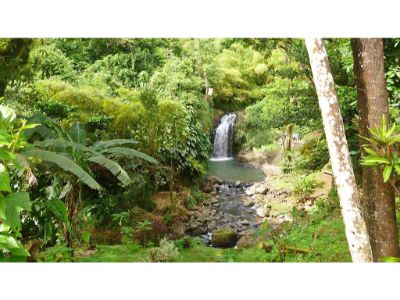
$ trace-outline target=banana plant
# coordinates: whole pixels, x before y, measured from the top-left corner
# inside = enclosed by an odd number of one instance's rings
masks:
[[[384,182],[388,182],[397,190],[398,190],[394,181],[396,180],[395,176],[400,176],[400,160],[399,156],[400,134],[400,126],[396,124],[393,124],[389,127],[384,116],[382,116],[381,124],[375,128],[368,128],[371,135],[370,137],[360,136],[371,144],[362,146],[366,153],[361,162],[361,164],[365,166],[376,167],[382,169],[382,174]]]
[[[76,218],[82,202],[82,185],[85,185],[94,190],[101,190],[102,186],[94,179],[93,165],[98,165],[108,170],[119,181],[122,186],[128,186],[131,182],[129,175],[118,162],[117,158],[122,157],[126,159],[140,159],[156,165],[157,161],[146,154],[129,147],[138,143],[137,141],[128,139],[118,139],[94,142],[91,146],[87,142],[87,133],[82,123],[74,122],[68,131],[49,118],[42,117],[49,125],[47,128],[43,128],[44,121],[42,125],[32,129],[28,136],[36,134],[46,139],[34,142],[32,148],[21,153],[27,158],[45,161],[56,167],[55,172],[59,172],[66,179],[66,183],[60,194],[60,199],[65,199],[70,227],[66,225],[64,227],[64,234],[69,247],[72,247],[72,239],[70,229],[77,222]]]

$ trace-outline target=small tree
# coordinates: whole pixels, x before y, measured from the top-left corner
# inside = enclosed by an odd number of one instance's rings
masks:
[[[158,118],[160,127],[163,148],[168,151],[170,159],[169,191],[172,208],[174,208],[175,204],[173,195],[175,175],[175,171],[174,160],[179,159],[177,151],[177,148],[179,144],[184,142],[186,136],[188,124],[187,113],[184,107],[179,102],[171,100],[165,100],[159,102]]]

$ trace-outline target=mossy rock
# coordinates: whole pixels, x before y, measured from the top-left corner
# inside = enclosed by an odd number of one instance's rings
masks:
[[[211,242],[214,247],[227,248],[234,247],[236,244],[238,240],[238,236],[235,230],[234,230],[230,228],[221,228],[214,230],[212,233],[212,238]]]

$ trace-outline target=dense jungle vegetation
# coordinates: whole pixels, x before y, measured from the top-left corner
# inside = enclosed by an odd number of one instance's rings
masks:
[[[278,165],[282,172],[279,184],[294,195],[298,201],[308,201],[320,185],[318,176],[324,172],[330,173],[330,158],[307,49],[303,39],[61,39],[0,39],[0,261],[295,261],[351,261],[337,193],[333,184],[323,196],[318,196],[311,211],[303,211],[293,208],[290,221],[275,229],[262,222],[255,234],[269,239],[257,239],[257,243],[245,249],[223,249],[207,246],[198,238],[188,236],[181,224],[186,222],[188,211],[208,201],[208,194],[203,188],[212,151],[213,131],[220,117],[227,112],[237,112],[234,142],[235,153],[255,152],[266,153],[279,152],[282,156]],[[360,150],[359,122],[360,116],[351,39],[324,39],[355,173],[358,184],[362,184],[362,163],[376,169],[387,166],[382,177],[396,187],[400,168],[397,162],[399,128],[387,129],[387,124],[400,124],[400,39],[384,39],[384,67],[390,114],[370,141],[373,146]],[[290,144],[294,133],[302,140],[297,144]]]

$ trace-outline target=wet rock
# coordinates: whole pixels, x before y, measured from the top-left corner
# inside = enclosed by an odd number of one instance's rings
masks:
[[[238,240],[238,236],[234,229],[228,228],[221,228],[214,230],[212,233],[212,238],[211,242],[214,247],[228,248],[233,247],[235,246]]]
[[[189,224],[189,229],[193,231],[200,227],[202,224],[199,222],[193,222]]]
[[[243,197],[242,200],[245,206],[249,207],[250,206],[254,205],[255,203],[255,199],[254,199],[250,197]]]
[[[204,227],[200,227],[196,228],[194,231],[193,229],[193,234],[196,235],[200,235],[205,234],[207,233],[207,229]]]
[[[215,221],[212,221],[208,223],[207,228],[208,226],[208,231],[212,231],[216,229],[217,227],[217,225]]]

